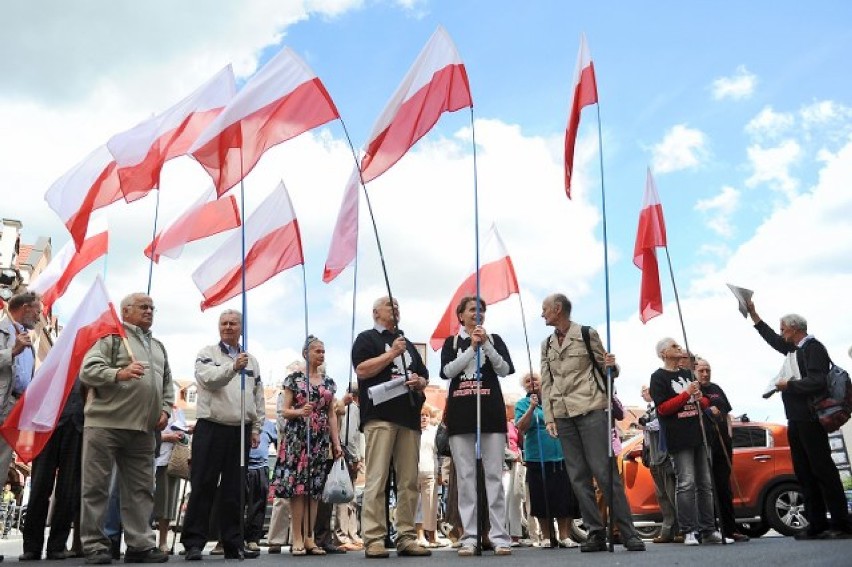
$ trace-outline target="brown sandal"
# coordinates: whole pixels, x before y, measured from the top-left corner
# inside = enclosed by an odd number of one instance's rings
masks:
[[[303,547],[299,547],[291,546],[290,550],[290,554],[294,556],[302,556],[306,555],[306,549]]]
[[[313,546],[315,547],[307,547],[306,546],[305,551],[308,555],[312,555],[319,556],[326,555],[327,553],[324,549],[318,546]]]

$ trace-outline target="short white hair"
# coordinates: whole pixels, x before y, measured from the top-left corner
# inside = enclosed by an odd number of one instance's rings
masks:
[[[787,326],[800,331],[807,334],[807,322],[805,318],[800,315],[793,313],[785,315],[781,318],[781,322]]]
[[[673,346],[676,342],[673,338],[667,337],[658,341],[656,345],[656,352],[658,357],[662,359],[663,357],[663,351]]]

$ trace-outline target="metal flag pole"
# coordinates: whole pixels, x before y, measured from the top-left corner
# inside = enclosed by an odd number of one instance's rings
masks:
[[[534,409],[533,414],[535,422],[537,441],[539,449],[539,463],[541,472],[542,492],[544,496],[545,513],[549,528],[551,549],[559,549],[558,539],[554,530],[554,519],[551,512],[546,479],[546,471],[542,446],[542,440],[539,417]],[[520,307],[524,335],[529,367],[530,380],[533,381],[533,370],[530,345],[524,309],[520,291],[519,290],[518,296]],[[540,391],[536,394],[540,405],[541,401]]]
[[[341,117],[340,121],[359,172],[359,181],[364,194],[375,238],[384,280],[388,297],[390,303],[394,326],[393,332],[400,336],[404,336],[399,330],[399,322],[396,309],[394,307],[394,299],[392,293],[385,259],[370,199],[358,161],[357,155],[344,121]],[[409,390],[408,395],[411,406],[414,407],[416,404],[413,391]],[[402,371],[406,381],[408,381],[408,369],[404,363],[404,357],[402,357],[403,363]]]
[[[308,482],[306,488],[305,501],[305,514],[303,517],[303,540],[307,538],[309,534],[313,541],[313,533],[311,529],[311,497],[310,490],[311,468],[311,427],[313,416],[313,409],[311,415],[306,418],[306,461]],[[304,261],[302,264],[303,286],[304,314],[304,325],[305,337],[304,346],[305,362],[306,366],[305,371],[305,397],[307,405],[311,403],[311,388],[310,375],[311,367],[310,360],[309,343],[310,337],[309,333],[306,271]]]
[[[240,225],[241,243],[241,273],[242,347],[243,352],[248,352],[247,311],[246,273],[245,196],[242,147],[240,150],[240,207],[241,221]],[[239,524],[240,534],[240,542],[245,542],[245,500],[247,471],[245,438],[246,398],[245,392],[246,382],[246,373],[245,368],[241,368],[240,375],[240,390],[241,394],[240,405],[240,484],[240,520]]]
[[[705,425],[703,411],[700,404],[700,400],[695,400],[694,403],[698,416],[707,468],[711,482],[712,497],[714,504],[714,519],[715,527],[718,531],[720,527],[719,513],[721,510],[715,479],[712,473],[712,458]],[[693,372],[692,351],[690,350],[677,289],[676,285],[669,251],[668,246],[665,246],[666,255],[678,313],[679,320],[681,327],[686,351],[689,358],[689,364],[688,369],[691,382],[696,379]],[[726,544],[726,538],[722,533],[722,545]]]
[[[481,443],[482,439],[481,408],[481,378],[482,357],[481,347],[476,347],[476,359],[475,376],[476,384],[476,425],[475,440],[476,474],[476,511],[477,517],[476,526],[476,555],[482,555],[483,539],[483,532],[486,515],[483,504],[487,504],[487,496],[485,492],[484,472]],[[473,109],[471,104],[470,109],[470,116],[472,139],[474,206],[475,258],[476,305],[475,316],[477,325],[481,324],[481,289],[480,266],[478,193],[477,162],[475,131]]]
[[[156,252],[157,243],[156,238],[158,222],[160,199],[160,192],[158,188],[156,197],[155,212],[152,233],[152,245],[151,256],[149,260],[147,290],[146,294],[150,296],[152,285],[152,280],[154,259]]]
[[[604,178],[601,119],[600,114],[600,102],[596,103],[597,116],[602,207],[602,227],[605,279],[606,333],[606,349],[608,353],[612,352],[611,347],[610,287],[609,282],[608,249],[606,206],[606,198]],[[606,366],[607,425],[609,430],[607,437],[608,470],[607,479],[609,497],[607,519],[606,523],[607,529],[608,551],[614,552],[614,539],[613,510],[612,502],[614,497],[613,481],[615,463],[613,454],[611,430],[613,422],[612,407],[612,395],[613,385],[611,367]]]

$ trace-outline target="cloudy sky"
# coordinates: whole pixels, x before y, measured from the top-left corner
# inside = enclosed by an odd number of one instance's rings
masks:
[[[575,301],[574,320],[606,329],[599,156],[595,107],[583,113],[575,167],[574,200],[566,200],[562,187],[561,148],[580,33],[585,32],[597,71],[610,247],[611,341],[623,369],[618,388],[625,402],[639,403],[639,387],[659,365],[653,346],[662,336],[681,337],[671,282],[662,268],[665,314],[642,326],[637,316],[640,274],[631,258],[647,166],[653,169],[666,216],[671,257],[691,348],[710,360],[737,413],[747,412],[753,419],[782,419],[780,400],[763,401],[759,394],[782,363],[740,316],[726,282],[754,289],[758,309],[773,327],[784,312],[801,312],[838,362],[846,361],[852,335],[841,317],[849,314],[852,283],[852,80],[846,70],[852,45],[852,8],[844,3],[738,2],[587,5],[552,0],[527,3],[381,0],[123,2],[36,0],[1,4],[0,93],[2,216],[23,221],[25,243],[49,235],[57,250],[70,236],[42,198],[51,183],[109,137],[174,104],[231,62],[241,84],[285,44],[301,55],[326,85],[356,146],[362,146],[377,116],[438,24],[444,25],[455,41],[470,78],[475,111],[450,114],[397,165],[369,186],[393,290],[402,305],[402,325],[411,340],[426,342],[457,285],[472,271],[474,256],[472,135],[476,137],[481,230],[496,222],[516,266],[532,347],[532,365],[538,366],[538,344],[548,332],[539,316],[542,297],[561,290]],[[326,340],[330,373],[341,385],[347,381],[353,290],[351,267],[329,286],[321,282],[323,263],[352,159],[341,124],[337,121],[272,149],[244,182],[248,213],[283,179],[303,229],[310,331]],[[197,349],[216,340],[216,309],[202,314],[190,275],[225,236],[189,245],[179,260],[164,259],[153,271],[152,294],[158,307],[154,330],[166,343],[177,378],[190,378]],[[305,336],[302,272],[296,267],[248,294],[248,349],[259,357],[266,382],[279,383]],[[110,256],[81,274],[55,309],[65,320],[97,273],[103,273],[114,300],[147,287],[148,263],[141,253],[151,236],[157,199],[152,195],[131,205],[118,204],[106,209],[112,240]],[[159,209],[160,227],[208,188],[209,177],[190,157],[171,160],[163,171]],[[362,214],[355,328],[370,327],[370,305],[384,287],[372,231]],[[487,328],[505,337],[519,371],[529,366],[517,296],[488,309]],[[437,376],[438,357],[430,351],[427,364]],[[517,377],[507,378],[506,390],[517,390]]]

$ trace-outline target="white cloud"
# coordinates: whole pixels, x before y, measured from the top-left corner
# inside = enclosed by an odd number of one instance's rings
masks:
[[[662,141],[652,147],[652,169],[656,172],[661,174],[700,166],[708,156],[706,135],[700,130],[691,128],[684,124],[678,124],[666,132]]]
[[[732,237],[734,233],[734,229],[730,219],[731,215],[738,209],[740,201],[740,192],[734,188],[729,186],[725,186],[720,193],[709,199],[699,200],[695,206],[695,210],[705,213],[705,224],[713,231],[723,237],[728,238]]]
[[[744,65],[739,65],[732,76],[716,78],[713,82],[712,89],[714,99],[718,100],[727,99],[732,99],[736,100],[749,98],[753,93],[758,81],[756,75],[748,71]]]
[[[771,139],[776,138],[784,134],[794,125],[795,121],[794,115],[790,113],[779,112],[775,112],[771,106],[767,105],[746,125],[745,129],[746,133],[755,138],[760,139]]]
[[[746,150],[753,173],[746,181],[746,186],[753,187],[766,183],[772,189],[780,192],[790,198],[794,196],[799,185],[799,181],[791,175],[790,170],[801,158],[803,153],[800,144],[789,138],[776,147],[764,148],[759,145],[752,145]]]

